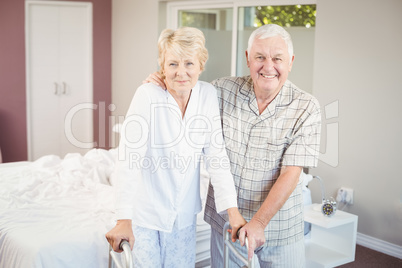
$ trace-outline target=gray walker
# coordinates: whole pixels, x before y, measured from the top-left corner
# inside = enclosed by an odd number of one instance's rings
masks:
[[[252,260],[248,261],[233,245],[231,241],[231,235],[228,231],[230,228],[229,222],[226,222],[223,229],[224,249],[224,268],[229,268],[229,251],[232,251],[235,255],[238,258],[246,265],[242,267],[247,267],[252,268],[254,267],[253,263],[255,258],[255,253],[253,256]],[[246,236],[246,245],[248,249],[248,241]]]
[[[120,250],[121,248],[123,250],[122,254],[121,254],[114,252],[110,245],[109,246],[110,255],[109,258],[109,268],[133,268],[133,262],[131,249],[128,241],[124,240],[120,243]]]
[[[120,243],[120,247],[123,251],[122,254],[117,254],[119,253],[114,252],[110,245],[109,246],[110,253],[109,260],[109,268],[133,268],[132,252],[128,241],[124,240]],[[231,241],[231,235],[228,231],[230,228],[229,222],[226,222],[223,229],[224,249],[224,267],[229,268],[229,251],[232,251],[238,259],[239,258],[245,265],[244,267],[254,268],[253,263],[255,256],[254,254],[252,261],[248,261],[240,252],[236,250]],[[248,241],[246,237],[246,245],[248,248]]]

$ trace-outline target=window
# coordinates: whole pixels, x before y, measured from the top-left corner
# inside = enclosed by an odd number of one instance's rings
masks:
[[[198,28],[209,29],[213,30],[219,28],[218,26],[219,16],[219,10],[181,10],[183,11],[179,11],[179,25],[182,26],[188,26]]]
[[[230,75],[235,76],[249,75],[245,55],[248,39],[252,31],[263,24],[274,23],[281,25],[291,34],[294,45],[295,61],[289,79],[305,91],[312,92],[313,65],[315,21],[316,13],[316,0],[273,0],[262,2],[267,6],[259,5],[262,1],[252,1],[242,2],[238,1],[188,2],[170,2],[167,9],[168,15],[168,27],[175,28],[182,26],[189,26],[198,28],[203,31],[206,38],[206,45],[210,56],[205,70],[199,79],[210,82],[216,78]]]
[[[203,31],[206,39],[206,45],[209,54],[209,58],[205,67],[205,71],[201,74],[200,79],[201,80],[210,82],[216,78],[230,75],[231,65],[232,32],[232,23],[233,19],[232,8],[213,8],[211,9],[185,10],[180,10],[178,13],[178,26],[188,26],[195,27]]]
[[[244,9],[250,9],[253,19],[253,26],[258,27],[262,25],[273,23],[286,27],[295,27],[299,26],[309,28],[315,26],[316,8],[316,4],[307,5],[303,5],[297,4],[299,5],[273,6],[265,6],[247,7]]]

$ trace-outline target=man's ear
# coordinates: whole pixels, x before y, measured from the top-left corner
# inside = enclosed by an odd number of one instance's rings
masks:
[[[248,52],[246,49],[245,54],[246,58],[247,66],[250,67],[249,62],[248,56]]]
[[[290,73],[293,65],[293,64],[295,56],[293,55],[290,62],[289,67],[289,71]]]

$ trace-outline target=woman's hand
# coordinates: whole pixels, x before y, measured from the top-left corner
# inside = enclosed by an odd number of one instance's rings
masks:
[[[240,213],[237,207],[232,207],[234,208],[230,208],[227,210],[229,218],[229,222],[232,229],[231,230],[229,229],[230,232],[232,236],[232,241],[235,242],[238,238],[237,233],[239,229],[247,223]]]
[[[115,252],[122,252],[122,249],[120,249],[120,245],[123,240],[127,240],[129,242],[131,250],[133,249],[135,239],[132,230],[132,221],[130,220],[118,220],[115,227],[111,230],[105,235],[109,243],[112,247]]]
[[[151,83],[161,87],[161,88],[166,89],[166,85],[164,81],[164,78],[162,74],[158,72],[155,72],[151,74],[142,82],[143,84],[147,83]]]

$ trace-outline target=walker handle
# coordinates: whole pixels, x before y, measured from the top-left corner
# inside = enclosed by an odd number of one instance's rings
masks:
[[[122,253],[124,256],[124,258],[126,262],[125,265],[121,263],[119,256],[117,254],[119,253],[114,252],[110,245],[109,247],[111,259],[109,259],[109,268],[119,268],[133,268],[133,264],[131,248],[129,242],[126,240],[122,240],[119,246],[120,249],[124,251]]]
[[[229,268],[229,250],[233,252],[237,258],[239,258],[247,267],[251,268],[255,267],[253,265],[254,256],[255,258],[254,253],[252,260],[248,260],[235,248],[231,242],[231,234],[227,231],[231,228],[229,222],[226,222],[223,229],[224,249],[224,268]],[[247,236],[245,239],[245,242],[247,249],[249,248]],[[239,230],[237,234],[238,236],[239,232]]]

